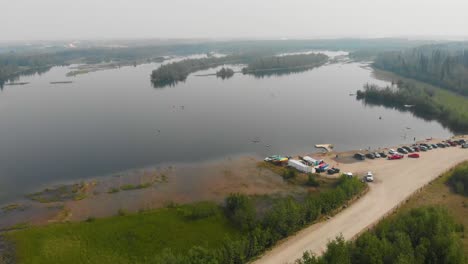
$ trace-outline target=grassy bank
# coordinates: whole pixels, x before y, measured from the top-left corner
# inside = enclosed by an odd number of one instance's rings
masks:
[[[199,218],[190,217],[187,212],[187,207],[175,207],[129,215],[119,216],[103,219],[90,220],[86,222],[54,224],[43,227],[30,228],[6,234],[6,238],[12,241],[17,250],[17,258],[19,263],[143,263],[152,262],[166,248],[170,248],[173,252],[180,253],[187,251],[195,245],[210,249],[218,248],[226,235],[237,239],[241,234],[229,222],[218,206],[206,216]]]
[[[15,248],[18,263],[157,263],[188,264],[209,263],[214,264],[245,263],[276,244],[280,240],[321,219],[325,216],[332,215],[365,191],[367,186],[357,179],[343,176],[333,184],[323,187],[316,187],[319,191],[308,194],[293,196],[259,197],[234,194],[227,197],[223,207],[210,202],[205,202],[168,208],[128,215],[121,211],[119,216],[103,219],[90,219],[86,222],[54,224],[42,227],[30,227],[5,233],[5,237]]]

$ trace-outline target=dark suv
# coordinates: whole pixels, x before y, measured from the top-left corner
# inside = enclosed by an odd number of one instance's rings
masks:
[[[354,155],[354,159],[355,158],[359,160],[365,160],[365,155],[361,153],[357,153]]]

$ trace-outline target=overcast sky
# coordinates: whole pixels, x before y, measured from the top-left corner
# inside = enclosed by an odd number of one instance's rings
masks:
[[[363,37],[412,36],[468,36],[468,0],[0,0],[0,40],[43,40],[68,39],[148,38],[295,38],[355,36]]]

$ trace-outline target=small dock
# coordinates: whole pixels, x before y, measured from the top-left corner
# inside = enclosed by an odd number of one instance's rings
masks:
[[[315,148],[323,149],[327,152],[329,152],[333,151],[333,145],[331,144],[317,144],[316,143]]]

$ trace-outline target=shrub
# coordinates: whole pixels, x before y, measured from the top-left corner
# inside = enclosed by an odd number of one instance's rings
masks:
[[[306,183],[308,186],[317,187],[320,185],[319,181],[317,180],[318,176],[317,174],[309,173],[308,175],[308,179]]]

